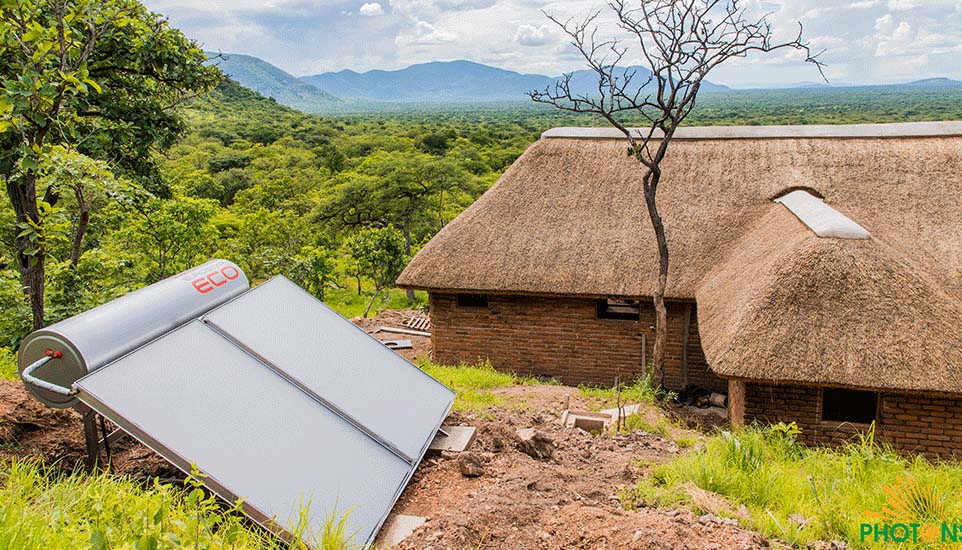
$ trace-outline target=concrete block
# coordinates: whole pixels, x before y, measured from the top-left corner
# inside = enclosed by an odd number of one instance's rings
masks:
[[[380,535],[382,544],[387,547],[392,547],[397,545],[414,532],[419,527],[427,522],[427,518],[418,516],[404,515],[395,515],[389,519],[383,528]]]
[[[476,431],[476,427],[464,426],[452,426],[442,425],[440,430],[429,446],[429,450],[438,452],[445,451],[461,452],[469,448],[475,439]],[[442,432],[447,434],[446,436]]]

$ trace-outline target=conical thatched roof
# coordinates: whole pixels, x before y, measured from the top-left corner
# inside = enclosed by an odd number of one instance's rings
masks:
[[[700,334],[708,361],[717,372],[730,376],[936,390],[962,391],[962,305],[962,123],[838,127],[685,129],[668,154],[658,200],[666,226],[671,256],[668,297],[698,301]],[[607,131],[550,131],[513,164],[497,184],[425,246],[397,281],[403,286],[438,291],[634,297],[652,295],[657,267],[656,248],[641,191],[642,166],[627,156],[625,143]],[[872,238],[860,241],[819,238],[773,198],[798,187],[814,189],[824,202],[868,231]],[[894,366],[904,374],[885,381]]]
[[[867,387],[962,392],[962,300],[949,295],[938,282],[902,253],[880,240],[819,239],[781,205],[773,205],[733,246],[727,258],[707,275],[696,294],[702,348],[714,372],[727,376]]]

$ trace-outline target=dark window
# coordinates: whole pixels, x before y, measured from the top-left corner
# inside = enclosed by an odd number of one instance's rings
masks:
[[[608,300],[600,300],[597,304],[597,318],[602,319],[632,320],[639,321],[639,301],[633,300],[606,299]]]
[[[457,294],[457,306],[462,307],[484,308],[488,307],[488,296],[480,294]]]
[[[828,388],[824,388],[822,398],[822,420],[829,421],[860,423],[868,424],[876,420],[878,397],[876,392]]]

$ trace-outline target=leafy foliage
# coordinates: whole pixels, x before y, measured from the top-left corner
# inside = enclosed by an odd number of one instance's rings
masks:
[[[62,229],[53,215],[62,190],[57,184],[38,191],[37,180],[43,160],[57,145],[101,161],[109,160],[115,173],[131,175],[149,191],[162,195],[166,190],[156,168],[154,152],[169,147],[185,129],[181,116],[171,107],[214,86],[222,78],[216,69],[203,66],[204,53],[178,31],[169,27],[166,19],[150,12],[135,0],[24,0],[0,6],[0,175],[4,179],[19,230],[15,238],[19,271],[29,295],[34,329],[44,325],[45,264],[47,251]],[[77,239],[82,241],[85,222],[77,223]]]
[[[364,313],[366,317],[374,301],[383,289],[391,285],[400,274],[406,264],[407,258],[404,251],[404,236],[391,225],[380,229],[370,228],[362,229],[350,237],[345,243],[345,247],[356,266],[359,274],[367,277],[373,282],[375,291]]]

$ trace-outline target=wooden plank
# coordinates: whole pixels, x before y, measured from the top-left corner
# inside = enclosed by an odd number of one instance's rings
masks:
[[[374,332],[387,332],[403,334],[430,337],[432,333],[426,332],[413,330],[401,328],[381,326],[377,328]]]

